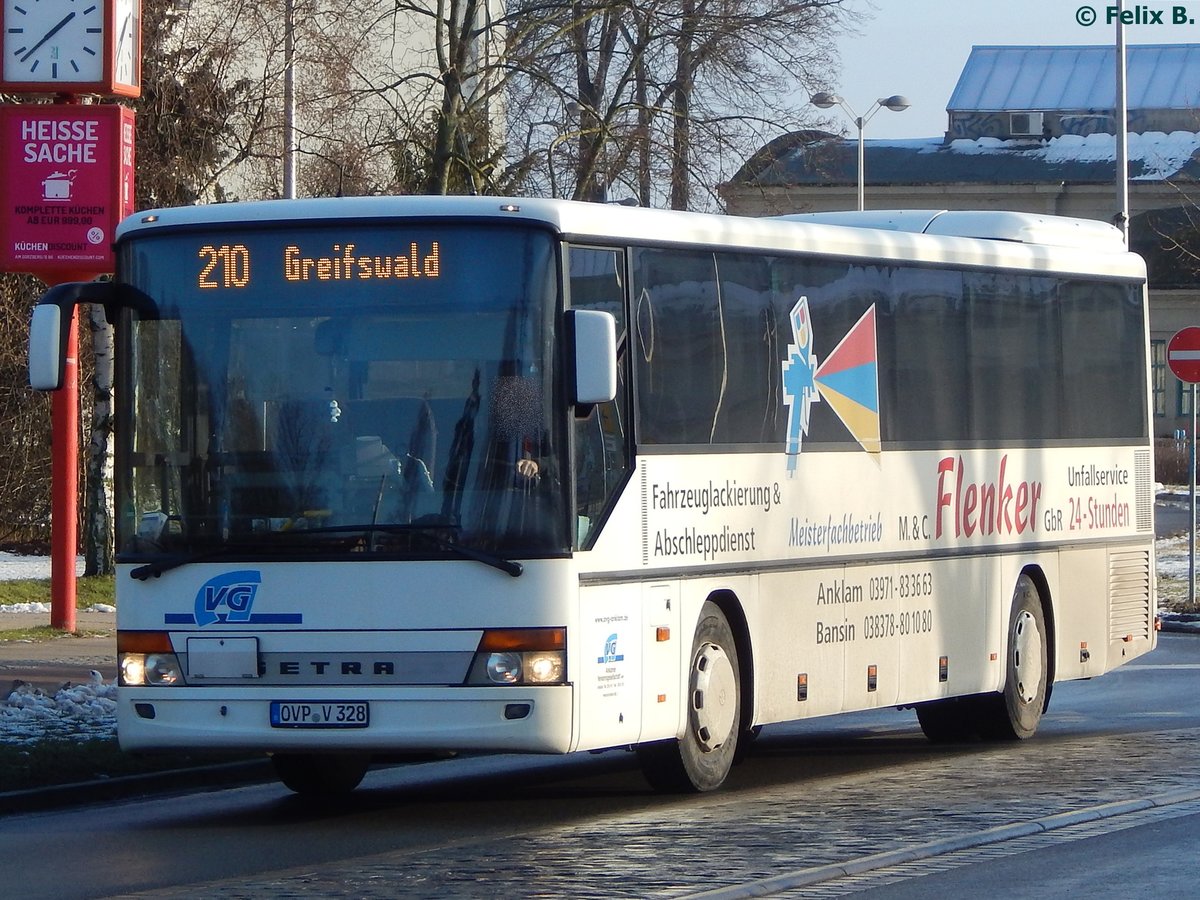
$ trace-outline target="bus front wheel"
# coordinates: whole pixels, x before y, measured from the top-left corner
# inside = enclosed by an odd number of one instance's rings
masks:
[[[736,644],[726,617],[715,603],[705,602],[694,638],[688,676],[688,717],[684,735],[677,740],[644,744],[636,748],[644,776],[655,789],[668,792],[702,792],[716,789],[725,781],[736,754],[741,726],[740,677]]]
[[[279,753],[271,757],[276,776],[288,788],[303,797],[325,799],[343,796],[353,791],[363,779],[371,762],[370,755],[315,754]]]

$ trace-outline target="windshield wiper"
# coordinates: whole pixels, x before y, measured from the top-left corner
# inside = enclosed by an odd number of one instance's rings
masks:
[[[206,550],[182,554],[143,565],[131,570],[130,576],[137,580],[146,580],[152,577],[158,577],[165,572],[191,563],[207,561],[224,557],[245,554],[256,548],[243,544],[229,544]]]
[[[523,574],[523,565],[519,562],[459,544],[440,535],[435,531],[458,527],[438,524],[393,524],[334,525],[294,530],[286,533],[290,539],[305,535],[378,533],[413,534],[428,540],[440,549],[495,568],[513,577]],[[269,539],[261,543],[249,544],[232,544],[161,560],[132,569],[130,576],[137,580],[146,580],[185,565],[256,552],[272,546],[273,542]]]
[[[267,539],[252,543],[242,542],[225,544],[203,550],[181,553],[137,567],[130,572],[131,577],[137,580],[146,580],[152,577],[157,577],[166,572],[193,563],[210,561],[228,557],[245,556],[254,557],[268,550],[286,549],[295,550],[295,545],[272,540],[278,533],[261,536]],[[297,534],[305,532],[297,531],[288,534]],[[352,529],[362,531],[362,527]]]
[[[518,561],[506,559],[494,554],[457,543],[436,533],[441,530],[457,530],[457,525],[434,523],[378,523],[372,524],[321,526],[289,532],[294,536],[308,534],[369,533],[398,534],[412,534],[428,540],[440,549],[453,553],[461,557],[482,563],[504,572],[513,577],[519,577],[523,572],[523,565]]]

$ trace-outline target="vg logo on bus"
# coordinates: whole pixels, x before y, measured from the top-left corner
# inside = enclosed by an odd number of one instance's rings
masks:
[[[618,635],[614,633],[609,636],[605,642],[603,655],[597,658],[597,664],[611,664],[624,661],[624,655],[618,652]]]
[[[302,613],[257,613],[253,611],[262,579],[261,572],[254,570],[238,570],[217,575],[201,585],[195,597],[193,613],[169,613],[164,616],[164,624],[192,624],[200,626],[221,625],[302,624],[303,618]]]

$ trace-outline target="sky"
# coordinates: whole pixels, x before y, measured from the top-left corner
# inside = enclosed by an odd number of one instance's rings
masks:
[[[1068,0],[846,0],[847,6],[863,15],[854,33],[843,34],[838,41],[842,72],[824,89],[839,93],[856,113],[863,115],[878,98],[900,93],[910,100],[910,109],[900,113],[881,108],[866,125],[866,138],[921,138],[942,136],[947,126],[945,108],[973,45],[1115,45],[1117,27],[1106,23],[1107,9],[1117,3]],[[1125,27],[1125,44],[1200,43],[1200,1],[1159,3],[1151,0],[1125,0],[1126,12],[1148,21],[1161,12],[1162,24],[1145,21]],[[851,119],[836,108],[828,112],[849,131],[854,127]],[[1177,9],[1194,24],[1171,24]],[[1087,27],[1077,20],[1088,20],[1090,10],[1099,19]]]

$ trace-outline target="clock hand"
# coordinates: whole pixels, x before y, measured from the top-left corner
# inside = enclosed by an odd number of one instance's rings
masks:
[[[76,12],[71,12],[46,33],[37,43],[20,57],[20,62],[24,63],[51,38],[76,16]]]
[[[132,17],[132,14],[127,14],[123,21],[115,50],[118,75],[124,77],[127,65],[129,61],[125,55],[127,40],[131,40],[130,26]]]

